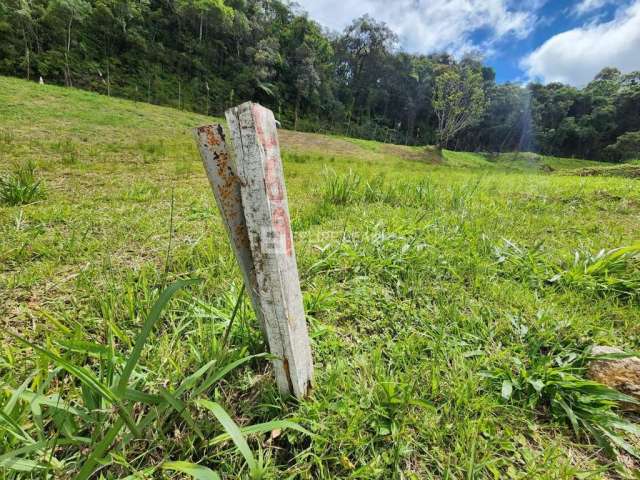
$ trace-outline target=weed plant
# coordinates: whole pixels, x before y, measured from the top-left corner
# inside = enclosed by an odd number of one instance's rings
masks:
[[[35,164],[31,161],[15,164],[13,170],[0,179],[0,202],[10,206],[22,205],[32,203],[44,197],[44,191],[42,181],[37,178]]]

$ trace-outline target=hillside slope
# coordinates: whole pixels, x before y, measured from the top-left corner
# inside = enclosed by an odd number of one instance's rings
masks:
[[[298,261],[316,368],[316,385],[310,398],[298,404],[278,397],[267,359],[258,355],[266,350],[246,296],[239,298],[242,282],[189,130],[210,120],[202,116],[65,89],[0,78],[0,178],[32,161],[43,192],[22,206],[0,203],[0,340],[0,399],[9,427],[0,429],[0,478],[21,479],[28,475],[14,468],[45,468],[55,478],[77,478],[80,468],[123,413],[70,366],[81,366],[107,386],[117,382],[150,309],[163,287],[176,279],[200,278],[173,299],[151,331],[131,378],[125,403],[141,436],[134,439],[123,426],[98,456],[104,478],[157,478],[165,461],[188,461],[216,470],[226,479],[248,478],[247,457],[223,436],[224,428],[200,400],[216,400],[241,427],[288,419],[306,430],[292,429],[290,424],[266,424],[246,436],[263,478],[551,479],[606,478],[629,474],[638,465],[632,457],[603,449],[583,427],[576,436],[565,410],[549,408],[553,401],[588,402],[604,417],[586,417],[587,425],[602,426],[613,405],[584,384],[584,354],[593,343],[640,350],[640,190],[636,179],[549,174],[558,169],[590,165],[577,160],[528,157],[488,159],[480,155],[447,151],[438,163],[422,156],[425,150],[350,139],[281,131],[285,169]],[[212,383],[180,390],[180,385],[203,366]],[[38,353],[6,332],[18,333],[55,354]],[[628,245],[625,255],[595,255]],[[183,478],[173,470],[162,471],[167,478]],[[161,405],[174,405],[154,418]],[[619,431],[633,445],[638,439]],[[8,462],[12,454],[23,463]]]
[[[219,118],[205,116],[147,104],[118,99],[79,90],[32,83],[8,77],[0,77],[0,110],[3,130],[17,137],[48,141],[53,130],[57,137],[76,142],[90,144],[117,144],[123,147],[134,145],[148,138],[173,140],[190,135],[190,129],[197,125],[224,121]],[[283,149],[334,155],[357,157],[366,155],[376,159],[386,155],[412,159],[422,159],[420,148],[389,145],[349,139],[341,137],[301,133],[283,130],[280,135]]]
[[[0,77],[0,110],[3,134],[47,143],[53,140],[92,145],[108,143],[115,147],[133,149],[152,139],[174,142],[191,136],[190,129],[198,125],[225,121],[220,119],[153,105],[108,97],[80,90],[37,84],[8,77]],[[374,159],[391,158],[413,160],[436,164],[445,162],[452,166],[489,168],[497,166],[519,169],[538,169],[541,164],[564,169],[597,166],[598,162],[570,159],[561,159],[524,154],[520,157],[499,157],[491,161],[479,154],[455,152],[445,152],[445,159],[439,157],[434,150],[421,147],[410,147],[341,137],[281,130],[280,137],[283,150],[295,153]],[[50,138],[54,132],[56,139]]]

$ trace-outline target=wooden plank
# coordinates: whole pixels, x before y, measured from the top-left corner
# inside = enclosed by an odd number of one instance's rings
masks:
[[[235,166],[229,152],[222,126],[218,124],[202,126],[194,129],[194,134],[204,165],[205,169],[233,249],[243,275],[246,288],[250,295],[256,316],[261,329],[265,331],[263,318],[258,299],[258,288],[257,281],[244,214],[239,179],[235,171]]]
[[[259,291],[259,300],[271,353],[278,357],[274,362],[275,375],[280,391],[301,398],[307,394],[311,386],[313,374],[312,357],[299,280],[285,185],[275,120],[271,111],[259,105],[249,102],[226,112],[236,154],[237,173],[240,180],[243,206]]]

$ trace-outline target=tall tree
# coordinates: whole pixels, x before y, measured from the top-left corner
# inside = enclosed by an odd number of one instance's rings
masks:
[[[92,8],[90,2],[83,0],[53,0],[49,5],[48,13],[54,20],[57,19],[64,24],[64,68],[65,84],[72,87],[73,81],[72,77],[71,62],[72,30],[75,22],[79,23],[88,16]]]
[[[290,92],[289,97],[293,104],[294,118],[294,129],[297,130],[301,112],[307,109],[317,108],[320,104],[319,94],[321,85],[326,82],[330,67],[329,63],[333,55],[333,51],[329,42],[322,32],[319,26],[305,16],[294,18],[283,36],[284,55],[286,62],[283,77],[286,85],[282,84],[283,90]]]
[[[438,74],[433,102],[433,108],[438,119],[438,147],[443,148],[447,147],[449,143],[457,134],[480,120],[486,106],[482,74],[468,66],[455,66],[445,68]]]
[[[369,16],[365,15],[353,21],[336,43],[338,74],[342,82],[343,90],[343,98],[347,105],[349,117],[355,114],[358,118],[365,116],[370,119],[374,100],[383,76],[390,66],[388,61],[398,42],[398,36],[384,23],[378,22]]]

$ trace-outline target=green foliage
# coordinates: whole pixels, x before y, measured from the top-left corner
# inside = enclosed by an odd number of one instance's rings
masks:
[[[424,208],[432,208],[435,198],[434,185],[427,180],[416,183],[401,183],[394,185],[385,181],[384,175],[378,175],[369,180],[365,180],[358,174],[351,171],[345,175],[339,175],[334,172],[328,172],[325,177],[325,181],[322,187],[322,197],[325,204],[341,206],[359,203],[369,204],[374,203],[382,203],[395,206],[400,205],[418,205]]]
[[[596,382],[584,379],[588,355],[564,352],[557,354],[538,354],[523,361],[514,358],[512,368],[497,370],[490,375],[504,400],[518,403],[525,407],[538,409],[541,414],[550,416],[554,420],[571,426],[577,438],[589,441],[594,440],[610,457],[615,459],[620,451],[640,459],[640,451],[626,440],[625,435],[640,435],[640,429],[636,424],[626,420],[617,413],[620,403],[638,404],[637,400]]]
[[[531,248],[520,247],[505,239],[504,246],[494,247],[494,255],[502,271],[511,276],[517,277],[538,288],[548,285],[580,291],[587,295],[596,294],[622,298],[633,301],[638,299],[640,294],[640,244],[608,250],[602,250],[595,254],[587,252],[575,251],[572,260],[568,262],[549,259],[543,250],[544,242],[539,242]]]
[[[328,175],[328,177],[324,187],[323,196],[324,201],[336,205],[344,205],[352,203],[358,199],[360,192],[360,187],[362,180],[360,176],[352,172],[344,176],[340,176],[333,172]]]
[[[433,109],[438,119],[438,126],[439,146],[443,148],[447,147],[449,141],[462,131],[480,120],[486,106],[486,102],[481,73],[467,66],[456,66],[448,68],[444,67],[436,79],[436,83],[433,100]]]
[[[612,166],[599,166],[585,168],[564,172],[569,175],[575,175],[583,177],[620,177],[634,179],[640,179],[640,160],[628,164],[624,164]]]
[[[80,159],[79,148],[75,143],[68,139],[56,143],[55,147],[55,151],[59,152],[61,158],[61,162],[66,165],[74,165],[78,163]]]
[[[138,368],[143,348],[170,299],[180,290],[195,283],[192,281],[177,281],[166,288],[152,307],[135,341],[135,345],[126,362],[107,347],[77,340],[64,356],[17,336],[17,340],[30,348],[54,367],[54,376],[47,379],[47,384],[58,378],[67,391],[79,390],[81,396],[64,401],[62,392],[43,394],[42,387],[34,379],[42,365],[17,389],[9,389],[11,396],[2,411],[3,430],[15,437],[4,446],[18,443],[13,450],[7,450],[0,458],[0,465],[10,471],[29,472],[48,470],[61,474],[66,471],[77,470],[76,478],[83,480],[92,476],[99,463],[103,465],[116,461],[115,457],[105,460],[116,437],[122,437],[118,449],[149,435],[162,436],[171,428],[180,428],[180,420],[203,442],[204,436],[192,416],[190,404],[199,395],[206,393],[230,371],[255,357],[246,357],[225,365],[216,360],[210,362],[185,379],[171,392],[161,387],[158,393],[147,391],[147,375]],[[239,450],[249,462],[252,478],[261,478],[266,465],[255,460],[241,432],[223,408],[217,403],[202,399],[198,403],[211,411],[231,435]],[[208,468],[184,462],[164,462],[161,468],[186,473],[198,479],[220,478]],[[273,428],[286,428],[291,425],[304,432],[292,422],[272,422]],[[54,460],[54,450],[62,448],[65,452],[63,461]],[[99,356],[97,365],[90,360],[97,351]],[[90,454],[78,455],[79,451],[89,448]],[[86,365],[76,363],[83,355]],[[121,432],[126,424],[130,433]],[[68,377],[61,375],[60,371],[67,371]],[[36,390],[29,390],[31,384]]]
[[[258,480],[264,478],[266,471],[266,467],[262,455],[257,461],[240,429],[237,425],[224,409],[217,403],[205,400],[200,400],[198,404],[212,412],[228,434],[238,450],[244,458],[249,468],[249,475],[251,479]]]
[[[22,205],[31,203],[44,197],[44,192],[42,180],[37,179],[35,163],[28,161],[23,163],[19,163],[14,165],[13,171],[0,178],[0,202],[10,206]]]
[[[549,263],[543,255],[543,242],[539,242],[531,248],[523,248],[510,241],[505,239],[502,245],[494,246],[494,255],[498,264],[503,272],[512,277],[518,278],[534,286],[542,287],[550,277],[551,267]]]
[[[414,386],[393,382],[381,382],[375,387],[372,415],[372,417],[376,417],[374,425],[380,435],[384,436],[391,435],[395,438],[402,432],[404,417],[409,409],[416,407],[428,413],[434,414],[435,407],[427,401],[421,400]]]
[[[165,470],[177,471],[190,476],[195,480],[218,480],[220,479],[219,475],[207,467],[203,467],[189,462],[178,461],[174,462],[166,462],[162,465],[162,469]]]
[[[572,263],[563,269],[548,281],[563,286],[601,294],[609,294],[631,299],[640,299],[640,244],[609,250],[602,250],[596,254],[576,252]]]
[[[614,144],[607,146],[605,150],[610,157],[616,160],[621,161],[635,160],[640,159],[640,131],[633,132],[627,132],[619,136]]]
[[[530,94],[530,107],[533,121],[532,128],[535,132],[535,144],[541,153],[565,156],[573,156],[618,161],[629,158],[633,149],[633,132],[640,129],[640,117],[637,112],[640,105],[640,85],[637,81],[640,72],[633,72],[624,75],[614,69],[606,68],[583,90],[556,83],[545,86],[533,84],[528,87]]]
[[[625,74],[607,67],[583,90],[560,84],[522,86],[496,83],[494,70],[471,56],[458,59],[448,54],[417,55],[399,51],[397,36],[388,26],[366,15],[354,20],[339,35],[331,35],[293,5],[280,1],[178,0],[174,2],[119,0],[2,0],[0,14],[0,73],[48,83],[79,87],[104,94],[210,114],[222,114],[226,108],[251,99],[274,109],[283,126],[297,130],[335,133],[389,143],[415,145],[454,145],[457,150],[499,152],[529,150],[553,155],[616,161],[628,158],[632,132],[640,131],[640,84],[637,71]],[[64,159],[73,164],[73,154]]]

